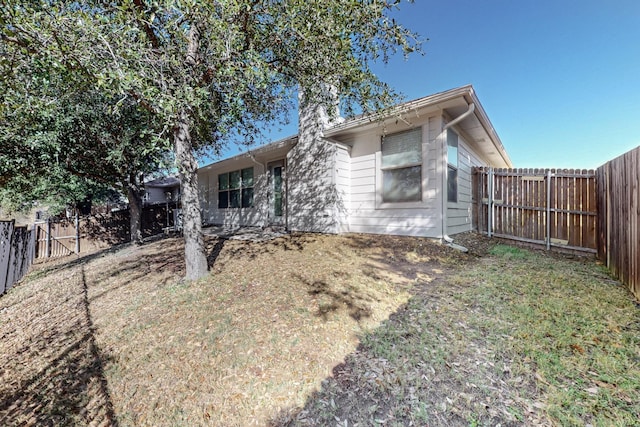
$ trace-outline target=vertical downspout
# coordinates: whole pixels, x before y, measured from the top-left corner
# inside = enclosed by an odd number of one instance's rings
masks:
[[[443,179],[442,192],[442,239],[449,243],[453,242],[453,239],[447,235],[447,199],[445,199],[445,195],[447,192],[448,167],[445,153],[447,149],[447,140],[445,131],[449,128],[460,122],[470,115],[474,113],[475,109],[475,104],[472,102],[468,104],[468,109],[463,113],[445,125],[442,125],[442,130],[441,135],[444,139],[441,148],[443,151],[441,157],[441,163],[444,167],[442,175]]]
[[[439,138],[440,138],[440,143],[438,144],[440,152],[439,153],[440,159],[439,163],[440,171],[439,175],[442,179],[441,186],[441,240],[444,244],[447,240],[446,228],[446,217],[447,203],[446,199],[447,183],[447,168],[445,155],[446,139],[446,131],[447,127],[444,123],[444,119],[442,109],[440,112],[440,126],[441,130]]]
[[[447,140],[446,127],[443,127],[441,134],[441,139],[442,143],[440,145],[441,152],[440,157],[440,166],[443,172],[439,175],[442,177],[441,194],[441,222],[442,232],[441,234],[443,242],[451,242],[452,240],[447,234],[447,202],[448,204],[447,196],[448,168],[446,156]]]

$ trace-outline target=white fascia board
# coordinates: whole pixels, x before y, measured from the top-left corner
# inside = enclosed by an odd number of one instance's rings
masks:
[[[470,94],[473,90],[471,85],[461,87],[431,95],[406,102],[374,114],[362,115],[355,117],[324,131],[324,135],[328,137],[362,126],[375,123],[390,117],[392,117],[408,111],[413,111],[436,105],[442,103]]]
[[[198,170],[199,172],[215,168],[225,163],[236,161],[242,159],[249,158],[253,156],[266,154],[283,148],[289,148],[295,145],[298,137],[297,135],[293,135],[258,147],[225,159],[220,160],[201,167]]]

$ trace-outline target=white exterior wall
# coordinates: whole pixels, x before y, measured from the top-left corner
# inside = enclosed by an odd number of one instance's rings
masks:
[[[173,187],[153,187],[145,187],[145,191],[146,195],[144,203],[149,204],[156,204],[168,202],[167,201],[165,192],[169,191],[172,193],[172,197],[171,201],[177,201],[179,198],[179,186]]]
[[[446,234],[452,235],[472,229],[472,167],[488,164],[468,145],[465,135],[458,131],[458,203],[446,203],[447,191],[446,175],[447,171],[446,133],[441,130],[444,122],[440,115],[432,115],[413,125],[422,128],[423,181],[422,202],[408,203],[382,203],[381,148],[382,131],[378,129],[358,134],[340,142],[322,139],[317,143],[297,144],[286,155],[285,175],[286,183],[286,225],[290,230],[335,233],[351,232],[418,236],[440,238],[446,225]],[[255,162],[247,157],[223,162],[210,169],[200,169],[198,175],[203,219],[206,224],[223,225],[230,228],[245,226],[269,226],[269,182],[266,166],[269,162],[282,159],[286,151],[277,151]],[[254,168],[254,206],[250,208],[236,208],[218,209],[218,174],[248,168]],[[386,127],[387,134],[406,130],[407,126],[401,123]],[[443,202],[447,217],[443,218]]]
[[[442,182],[441,159],[442,155],[441,120],[439,116],[432,116],[414,125],[422,128],[423,173],[422,203],[402,204],[381,203],[381,185],[382,181],[380,167],[382,131],[375,131],[359,135],[350,141],[352,145],[351,156],[351,177],[349,211],[349,232],[440,237],[442,229],[442,209],[441,194]],[[401,121],[400,125],[387,126],[387,135],[408,129]]]
[[[300,142],[287,154],[287,196],[288,228],[293,231],[305,231],[314,232],[337,233],[339,228],[337,215],[337,207],[342,203],[335,182],[336,178],[335,167],[337,149],[335,144],[322,140],[311,143]]]
[[[350,220],[349,215],[349,209],[351,198],[351,166],[350,147],[340,144],[335,144],[334,180],[338,197],[335,207],[334,217],[336,218],[337,233],[348,232]]]
[[[482,166],[486,164],[474,150],[469,145],[463,135],[458,132],[458,203],[447,202],[447,234],[452,235],[467,231],[471,231],[473,226],[472,215],[472,210],[473,206],[472,199],[472,168],[476,166]]]
[[[247,158],[209,170],[201,169],[198,173],[198,180],[203,220],[205,224],[220,225],[231,228],[236,228],[242,226],[267,226],[268,216],[267,177],[264,166],[256,163]],[[218,174],[244,169],[253,166],[254,174],[254,195],[253,208],[234,208],[218,209]]]

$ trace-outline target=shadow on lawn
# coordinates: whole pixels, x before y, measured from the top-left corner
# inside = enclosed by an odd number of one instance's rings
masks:
[[[371,301],[371,297],[353,288],[338,291],[333,289],[331,285],[324,281],[318,280],[312,282],[299,275],[294,276],[308,288],[308,294],[313,297],[323,300],[319,304],[317,315],[325,321],[329,320],[329,315],[333,312],[337,311],[344,307],[351,318],[357,321],[370,317],[372,313],[371,307],[367,304]]]
[[[98,272],[93,279],[95,283],[99,283],[101,291],[93,294],[90,300],[92,302],[110,293],[127,287],[130,283],[134,283],[142,279],[153,281],[158,288],[181,279],[184,275],[184,259],[178,251],[179,239],[167,239],[153,244],[152,250],[141,253],[135,253],[128,257],[126,250],[119,253],[120,259],[118,264]],[[133,245],[130,250],[146,249]]]
[[[438,349],[439,333],[436,328],[423,335],[431,338],[415,337],[421,333],[416,331],[415,306],[425,307],[424,313],[435,312],[442,299],[418,294],[394,312],[358,346],[356,350],[345,357],[344,362],[333,367],[332,374],[322,381],[321,388],[307,397],[304,406],[283,408],[266,424],[270,427],[282,427],[328,425],[407,425],[454,426],[477,425],[465,414],[474,413],[479,425],[498,425],[513,427],[524,424],[494,410],[497,402],[507,401],[505,395],[492,396],[490,406],[484,389],[476,389],[470,376],[453,373],[456,361],[461,355],[455,352],[451,354],[426,351]],[[455,411],[449,407],[445,410],[441,402],[450,405],[449,396],[459,393],[466,398],[455,402],[458,406]],[[427,285],[441,288],[446,296],[450,286],[442,277]],[[419,321],[420,327],[430,325],[431,321]],[[474,362],[470,368],[480,371]],[[441,347],[448,348],[446,343]]]
[[[320,389],[309,396],[303,407],[284,408],[268,423],[269,427],[322,425],[350,425],[354,422],[370,425],[389,423],[397,425],[469,425],[468,420],[450,412],[444,416],[429,414],[427,423],[427,405],[433,406],[438,394],[451,385],[464,389],[462,382],[449,381],[440,383],[427,381],[421,374],[434,376],[427,366],[429,361],[413,355],[417,361],[419,375],[403,377],[395,376],[395,372],[402,370],[406,362],[405,358],[416,352],[416,345],[412,335],[415,322],[408,309],[412,304],[431,309],[441,303],[438,292],[429,291],[433,288],[450,289],[445,279],[453,268],[471,261],[474,257],[422,238],[383,236],[352,235],[347,243],[348,250],[363,251],[369,254],[368,259],[361,267],[361,273],[373,279],[399,284],[410,283],[410,291],[413,295],[409,302],[401,306],[379,327],[372,334],[368,344],[360,344],[355,351],[347,356],[344,362],[333,367],[332,374],[323,381]],[[319,281],[310,283],[298,278],[309,287],[309,295],[323,295],[331,301],[328,305],[331,310],[345,305],[354,319],[367,315],[367,295],[360,293],[336,293],[324,282]],[[386,360],[386,351],[398,355],[398,360]],[[429,396],[430,400],[425,402],[416,400],[418,395]],[[378,251],[371,251],[371,247],[378,247]]]
[[[224,248],[225,244],[228,239],[224,237],[219,237],[215,239],[215,242],[212,246],[210,241],[206,243],[207,261],[209,269],[213,268],[214,265],[220,254]]]
[[[32,317],[29,322],[38,323],[38,333],[11,354],[4,354],[5,362],[2,367],[14,371],[9,382],[4,382],[0,387],[0,425],[86,425],[90,424],[117,426],[116,420],[104,373],[105,358],[96,344],[93,323],[89,307],[88,290],[83,266],[79,267],[67,283],[61,283],[59,287],[67,289],[61,292],[39,290],[38,298],[53,298],[40,306],[52,306],[45,312],[27,314]],[[13,329],[4,327],[4,335],[20,334],[20,329]]]
[[[437,371],[439,376],[435,378],[430,369],[431,360],[420,361],[413,375],[395,373],[404,369],[402,359],[390,361],[380,356],[375,348],[360,344],[357,350],[347,356],[344,362],[333,367],[332,374],[323,381],[320,389],[311,394],[302,407],[284,408],[273,418],[266,423],[270,427],[283,427],[329,425],[393,425],[458,426],[475,425],[460,414],[452,411],[443,412],[435,409],[436,403],[444,399],[451,390],[459,390],[470,391],[464,386],[465,378],[455,379]],[[383,326],[374,332],[375,336],[383,336],[373,341],[385,340],[385,334],[393,333],[393,324],[404,324],[408,322],[404,307],[400,307]],[[408,340],[399,339],[383,345],[393,345],[395,353],[400,354],[415,352],[415,345]],[[486,425],[516,426],[521,424],[508,422],[500,418],[490,420]],[[478,401],[482,401],[479,395]]]
[[[259,255],[276,252],[280,250],[289,251],[302,251],[308,245],[316,241],[316,236],[312,233],[293,233],[265,241],[259,241],[232,239],[228,236],[223,235],[212,237],[207,237],[205,243],[208,265],[211,270],[223,251],[228,258],[233,258],[239,256],[252,260],[256,259]]]

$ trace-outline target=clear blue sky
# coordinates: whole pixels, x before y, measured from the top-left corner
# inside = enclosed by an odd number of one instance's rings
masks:
[[[640,0],[416,0],[413,5],[403,1],[400,11],[394,14],[397,20],[429,40],[424,46],[425,56],[411,56],[406,62],[399,57],[386,66],[375,66],[378,76],[404,94],[407,100],[468,84],[473,85],[482,104],[516,167],[594,168],[640,144]],[[297,132],[295,123],[271,135],[274,140]],[[235,154],[238,149],[229,149],[225,155]]]

